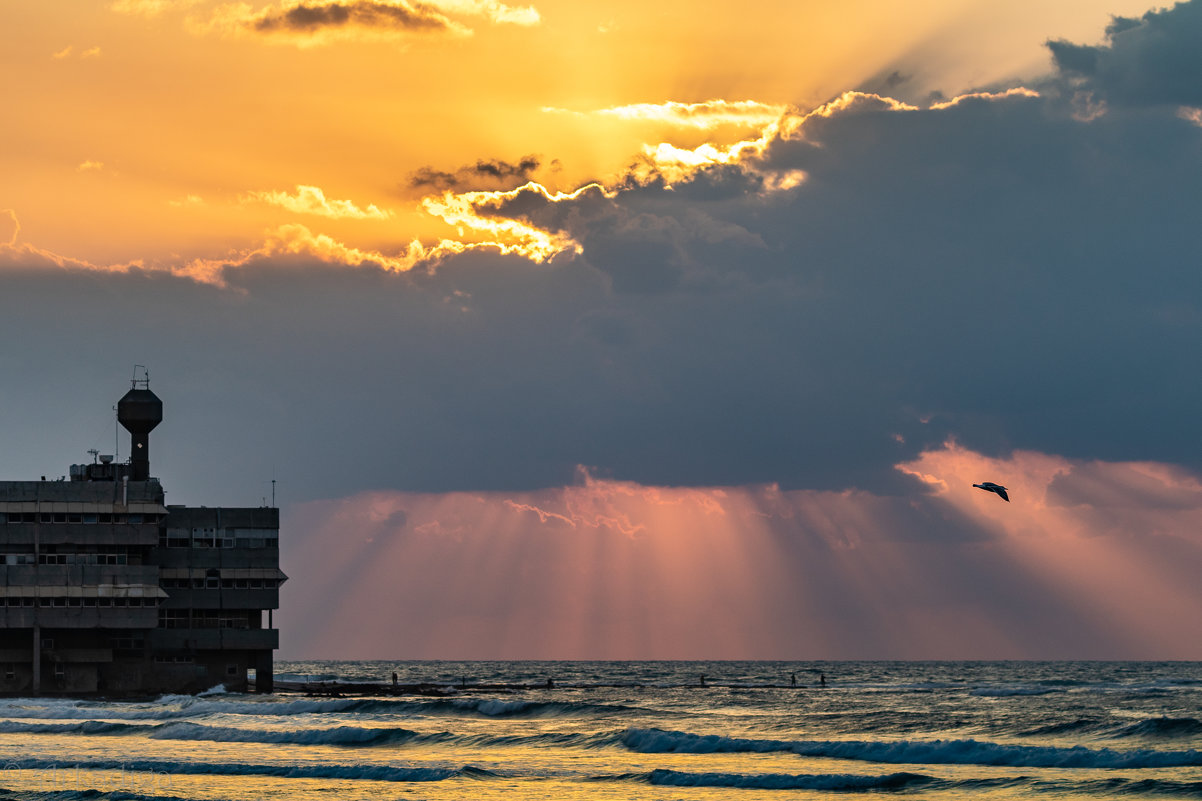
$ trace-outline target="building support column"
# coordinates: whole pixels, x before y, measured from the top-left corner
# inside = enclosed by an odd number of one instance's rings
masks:
[[[32,693],[35,697],[40,694],[41,651],[40,636],[40,626],[35,624],[33,627],[33,640],[32,644],[33,648],[32,667]]]
[[[255,667],[256,674],[255,687],[255,693],[272,693],[274,689],[274,681],[273,650],[268,649],[256,652]]]

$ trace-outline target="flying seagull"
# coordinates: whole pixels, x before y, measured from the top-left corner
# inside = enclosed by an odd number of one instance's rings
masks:
[[[978,484],[973,484],[974,487],[979,488],[986,491],[993,492],[1000,496],[1004,501],[1010,502],[1005,487],[992,482],[983,482]]]

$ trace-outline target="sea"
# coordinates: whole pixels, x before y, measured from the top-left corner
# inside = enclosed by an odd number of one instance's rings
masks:
[[[0,799],[306,799],[472,799],[518,801],[529,799],[743,799],[758,801],[896,796],[912,799],[1139,799],[1202,798],[1202,662],[565,662],[277,662],[277,681],[306,684],[314,693],[239,694],[216,688],[198,695],[120,701],[37,698],[0,698]],[[390,694],[393,672],[401,685],[428,683],[435,694]],[[352,685],[363,681],[387,685],[363,696]]]

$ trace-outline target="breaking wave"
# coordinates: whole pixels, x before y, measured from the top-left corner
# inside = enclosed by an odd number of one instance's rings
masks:
[[[979,687],[970,691],[969,695],[980,697],[1039,696],[1062,691],[1058,688],[1039,686],[997,686],[995,687]]]
[[[269,730],[206,726],[189,722],[175,722],[154,727],[150,735],[151,739],[192,741],[262,743],[268,744],[368,746],[407,742],[419,736],[416,732],[402,728],[371,728],[347,726],[319,729]]]
[[[71,767],[83,770],[110,770],[168,775],[205,775],[266,776],[280,778],[337,779],[397,782],[435,782],[460,777],[484,779],[498,776],[491,771],[471,766],[459,768],[406,767],[387,765],[286,764],[215,763],[143,760],[94,760],[76,762]],[[60,765],[53,761],[38,759],[8,761],[5,769],[36,770],[58,769]]]
[[[32,723],[8,720],[0,720],[0,733],[62,734],[105,735],[118,735],[133,734],[153,730],[154,726],[148,725],[92,720],[68,723]]]
[[[304,698],[285,700],[254,700],[238,695],[200,696],[168,695],[152,703],[110,703],[61,699],[44,700],[14,699],[0,702],[0,717],[12,719],[64,719],[171,720],[230,714],[263,717],[340,713],[505,718],[596,717],[632,714],[656,714],[652,711],[631,706],[486,698],[455,698],[417,701],[370,698]]]
[[[663,769],[658,769],[646,774],[645,780],[651,785],[679,787],[711,787],[786,790],[797,789],[840,792],[895,790],[912,789],[940,781],[928,776],[904,772],[875,776],[828,774],[801,775],[781,774],[694,773]]]
[[[974,740],[892,741],[795,741],[733,738],[649,729],[629,729],[622,736],[622,745],[638,753],[750,753],[791,752],[801,756],[834,758],[894,764],[959,764],[1043,768],[1118,768],[1133,769],[1202,766],[1202,750],[1175,751],[1092,749],[1079,746],[1068,748],[1041,746],[1004,745]]]
[[[1112,737],[1137,737],[1166,738],[1189,737],[1202,735],[1202,721],[1194,718],[1182,718],[1156,717],[1142,720],[1119,728],[1113,731]]]

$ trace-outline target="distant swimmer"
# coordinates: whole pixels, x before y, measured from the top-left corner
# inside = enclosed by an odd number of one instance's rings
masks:
[[[986,491],[993,492],[1000,496],[1004,501],[1010,502],[1007,493],[1007,488],[992,482],[983,482],[979,484],[973,484],[974,487],[979,488]]]

